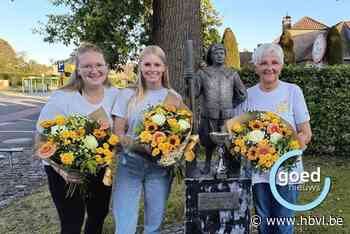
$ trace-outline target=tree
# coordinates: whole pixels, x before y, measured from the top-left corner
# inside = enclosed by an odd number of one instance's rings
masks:
[[[77,45],[83,41],[88,41],[96,44],[104,50],[108,63],[113,67],[116,63],[120,63],[124,62],[131,57],[135,56],[140,45],[144,38],[144,32],[142,28],[143,22],[143,15],[146,10],[147,5],[144,5],[142,1],[114,0],[57,0],[52,0],[53,5],[58,6],[64,6],[70,9],[69,13],[61,15],[48,15],[48,21],[46,24],[40,23],[40,26],[34,31],[44,36],[44,41],[49,42],[62,42],[66,45],[73,44]]]
[[[221,38],[218,29],[222,24],[222,20],[219,15],[219,14],[215,9],[213,5],[211,0],[201,0],[201,15],[203,42],[203,47],[208,49],[210,45],[214,43],[219,43]]]
[[[342,40],[341,36],[339,32],[335,26],[334,25],[331,29],[330,27],[327,37],[327,42],[326,57],[329,65],[342,64],[343,62],[343,49]]]
[[[224,45],[224,46],[226,49],[225,66],[228,67],[236,69],[240,69],[240,56],[238,48],[238,44],[234,34],[230,28],[226,28],[224,32],[222,42]]]
[[[281,38],[280,36],[279,44],[282,48],[284,53],[284,63],[287,64],[294,64],[296,63],[295,58],[294,47],[294,43],[291,35],[289,31],[288,30],[284,30],[282,33]]]
[[[182,79],[182,72],[183,44],[186,39],[193,39],[195,51],[196,61],[201,60],[202,34],[206,44],[210,44],[216,42],[220,39],[218,31],[216,27],[221,25],[221,20],[212,5],[211,0],[179,0],[175,1],[146,0],[137,1],[123,0],[51,0],[55,6],[64,6],[69,8],[69,13],[62,15],[49,15],[47,24],[41,23],[35,32],[42,34],[46,42],[62,42],[67,45],[72,43],[77,45],[82,41],[88,41],[97,44],[105,51],[108,63],[114,67],[115,64],[125,64],[127,60],[134,59],[143,45],[154,44],[160,44],[165,50],[169,58],[170,70],[172,79]],[[181,90],[184,84],[181,80],[180,82],[172,82],[176,89]],[[170,35],[159,35],[164,32]],[[173,7],[169,9],[164,9],[167,7]],[[169,25],[172,31],[168,30]]]
[[[183,71],[184,45],[185,41],[189,39],[193,40],[194,57],[194,61],[201,61],[201,55],[202,42],[201,38],[200,0],[180,0],[176,1],[172,0],[153,0],[153,15],[152,42],[160,46],[164,50],[167,55],[168,59],[169,68],[171,83],[175,90],[177,90],[181,95],[185,95],[185,81],[183,78]]]

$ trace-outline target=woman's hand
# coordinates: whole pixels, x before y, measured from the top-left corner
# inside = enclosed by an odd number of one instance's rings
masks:
[[[299,142],[301,149],[305,149],[306,145],[311,141],[312,134],[311,129],[309,122],[303,122],[305,123],[298,124],[297,127],[298,131],[297,138]]]

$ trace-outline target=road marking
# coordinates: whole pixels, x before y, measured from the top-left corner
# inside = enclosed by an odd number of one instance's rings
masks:
[[[0,133],[33,133],[36,131],[0,131]]]
[[[10,125],[11,124],[15,124],[12,122],[2,122],[4,123],[0,123],[0,126]]]
[[[32,138],[18,138],[14,139],[11,139],[3,141],[2,143],[7,144],[14,144],[18,143],[31,142],[32,140]]]

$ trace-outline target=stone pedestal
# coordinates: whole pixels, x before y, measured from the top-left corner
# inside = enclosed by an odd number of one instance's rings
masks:
[[[249,234],[251,194],[251,179],[235,178],[218,179],[210,178],[185,178],[186,194],[185,219],[185,234],[214,234],[218,233],[227,234]]]

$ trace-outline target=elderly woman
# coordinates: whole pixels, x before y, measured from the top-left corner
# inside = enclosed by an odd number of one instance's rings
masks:
[[[283,66],[284,56],[282,48],[277,44],[267,43],[269,44],[263,44],[256,49],[254,56],[255,71],[259,78],[259,83],[248,89],[248,99],[238,108],[242,111],[270,111],[276,113],[289,122],[296,132],[299,141],[302,148],[309,143],[312,135],[309,122],[310,118],[309,114],[302,91],[297,85],[278,80]],[[259,233],[288,234],[293,234],[293,225],[282,225],[268,226],[266,222],[266,218],[275,217],[294,217],[294,212],[288,209],[277,202],[272,193],[269,184],[269,172],[261,172],[254,170],[252,172],[253,196],[256,213],[261,219],[262,223],[259,227]],[[283,186],[277,180],[277,190],[284,199],[292,203],[296,203],[298,195],[297,187],[295,186],[298,182],[293,183],[289,181],[287,185]],[[302,162],[300,159],[292,170],[300,174],[303,170]]]

